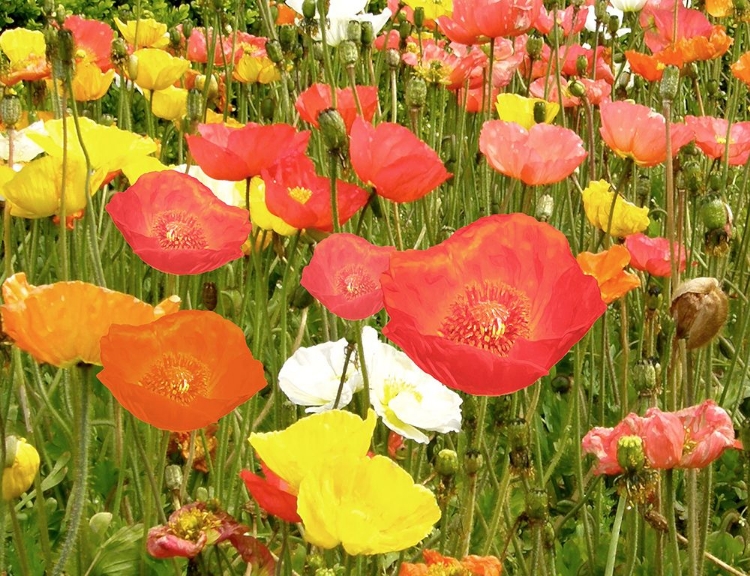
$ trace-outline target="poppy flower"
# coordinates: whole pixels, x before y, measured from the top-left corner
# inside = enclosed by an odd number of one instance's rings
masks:
[[[106,209],[134,252],[149,265],[163,272],[174,274],[198,274],[214,270],[242,256],[241,246],[248,238],[251,226],[246,210],[225,204],[195,178],[173,171],[146,173],[130,188],[114,196],[107,205]]]
[[[605,142],[618,156],[632,158],[634,162],[640,166],[648,167],[655,166],[665,161],[667,152],[665,120],[663,116],[655,112],[649,107],[625,101],[603,102],[600,107],[601,124],[600,133]],[[673,122],[670,126],[672,156],[676,156],[681,147],[693,139],[692,130],[684,124]]]
[[[27,136],[30,133],[44,133],[44,123],[41,121],[37,121],[23,128],[14,130],[6,134],[0,134],[0,159],[7,163],[9,159],[10,145],[9,139],[13,138],[13,147],[14,163],[26,163],[31,161],[45,151]]]
[[[306,149],[310,135],[309,131],[297,132],[295,128],[287,124],[262,125],[250,123],[239,129],[222,124],[198,124],[199,135],[187,135],[186,139],[192,156],[207,175],[218,180],[229,180],[238,181],[260,175],[262,170],[271,166],[282,154],[301,153]]]
[[[266,187],[266,203],[271,213],[281,218],[290,225],[298,229],[309,228],[324,231],[333,231],[333,217],[331,203],[330,180],[317,175],[312,161],[306,155],[286,155],[267,170],[263,170],[261,175]],[[337,205],[340,224],[344,224],[361,208],[367,203],[369,196],[365,191],[358,187],[342,181],[337,182]]]
[[[265,182],[259,177],[254,177],[251,179],[249,195],[251,222],[255,226],[264,230],[273,231],[281,236],[290,236],[296,233],[297,229],[289,225],[281,218],[271,213],[266,202]]]
[[[136,20],[129,20],[124,22],[115,17],[115,23],[122,36],[128,44],[136,49],[143,48],[166,48],[169,43],[169,36],[167,30],[167,25],[159,22],[152,18]]]
[[[700,117],[685,116],[685,124],[694,131],[696,145],[710,158],[718,159],[723,158],[725,152],[728,148],[728,164],[734,166],[740,166],[745,164],[750,156],[750,122],[737,122],[730,126],[726,119],[704,116]]]
[[[732,74],[738,79],[743,82],[746,86],[750,86],[750,52],[746,52],[741,55],[737,62],[733,63],[731,67]]]
[[[333,107],[330,86],[326,84],[316,83],[301,93],[295,102],[295,108],[300,115],[301,119],[319,129],[318,116],[322,111]],[[354,121],[358,114],[353,94],[350,88],[336,90],[336,108],[343,118],[348,133],[350,132]],[[357,86],[356,90],[363,110],[363,116],[366,121],[371,122],[377,109],[378,101],[378,94],[377,87],[371,86]]]
[[[492,38],[518,36],[530,30],[537,19],[542,6],[542,0],[454,0],[453,12],[451,17],[445,16],[438,18],[437,22],[440,29],[451,41],[466,45],[483,43]]]
[[[625,246],[631,254],[631,260],[630,265],[634,268],[658,277],[671,277],[671,258],[669,240],[661,237],[651,238],[641,233],[628,235],[625,240]],[[673,249],[675,257],[678,258],[678,266],[680,273],[686,269],[686,249],[675,242]]]
[[[0,81],[7,86],[11,86],[22,80],[33,81],[49,77],[50,69],[46,54],[46,44],[43,33],[37,30],[33,31],[22,28],[6,29],[0,36],[0,51],[9,61],[7,66],[0,70]]]
[[[562,32],[563,37],[568,37],[571,33],[578,34],[584,30],[588,13],[587,11],[573,5],[569,5],[565,10],[555,9],[548,11],[543,5],[533,25],[536,30],[544,35],[548,35],[552,30],[555,24],[559,25]]]
[[[502,572],[502,564],[498,558],[493,556],[486,556],[468,555],[459,561],[455,558],[444,556],[435,550],[425,549],[423,552],[424,564],[402,562],[398,576],[440,576],[444,574],[460,574],[478,576],[500,576]]]
[[[709,399],[698,405],[675,412],[685,431],[685,442],[678,468],[704,468],[719,457],[726,448],[737,447],[737,442],[735,438],[734,426],[730,417],[725,410],[717,405],[715,401]]]
[[[183,88],[178,88],[170,85],[167,89],[154,91],[151,100],[151,110],[154,116],[166,120],[175,122],[184,117],[187,112],[187,101],[188,91]]]
[[[573,131],[562,127],[545,124],[535,124],[528,131],[516,123],[498,120],[485,122],[481,131],[479,141],[480,149],[491,166],[499,172],[513,178],[519,179],[528,185],[539,185],[556,183],[568,177],[583,161],[587,155],[580,137]]]
[[[162,50],[154,48],[143,48],[134,52],[132,57],[136,63],[135,68],[135,76],[131,79],[141,88],[147,90],[162,90],[176,83],[189,68],[190,62],[186,59],[175,57]]]
[[[267,512],[287,522],[295,523],[303,521],[297,513],[297,497],[289,489],[289,485],[272,471],[261,461],[261,467],[265,478],[252,473],[248,470],[241,470],[240,475],[248,491],[261,508]]]
[[[352,126],[350,151],[352,167],[362,181],[375,188],[376,193],[380,196],[399,203],[411,202],[420,199],[447,180],[451,175],[445,168],[437,153],[405,127],[389,122],[382,123],[375,127],[358,117]],[[419,166],[419,170],[415,170],[415,166]]]
[[[614,237],[624,237],[645,230],[650,223],[647,207],[639,207],[627,201],[619,194],[615,195],[607,181],[601,180],[589,183],[582,193],[584,210],[589,221],[592,225]]]
[[[382,293],[379,283],[380,275],[387,269],[390,255],[396,248],[375,246],[366,240],[354,234],[341,233],[331,235],[318,244],[310,262],[302,271],[301,284],[328,309],[339,317],[349,320],[361,320],[379,312],[383,306]]]
[[[36,449],[23,438],[18,438],[13,435],[3,439],[6,447],[6,457],[10,456],[12,459],[10,465],[6,460],[0,473],[2,480],[2,498],[6,501],[19,497],[31,487],[40,465],[40,457]]]
[[[391,319],[382,333],[400,346],[418,366],[448,387],[479,395],[503,395],[527,387],[550,370],[587,331],[606,308],[595,279],[584,275],[572,254],[565,235],[549,225],[522,214],[487,216],[458,231],[443,243],[423,251],[410,250],[392,254],[389,269],[381,278],[385,307]]]
[[[253,83],[268,84],[280,80],[281,76],[279,69],[269,58],[265,48],[267,39],[255,37],[248,35],[241,43],[235,57],[233,74],[233,78],[238,81],[244,83]]]
[[[404,0],[404,4],[412,9],[421,8],[424,10],[424,14],[425,20],[435,21],[442,16],[451,16],[453,9],[453,0]]]
[[[624,270],[629,263],[631,258],[629,251],[623,245],[614,245],[608,250],[596,254],[588,252],[582,252],[576,258],[584,273],[593,276],[597,279],[603,301],[608,304],[623,296],[628,292],[641,285],[640,279],[635,275]]]
[[[507,122],[513,122],[528,130],[537,123],[535,119],[534,110],[537,106],[544,105],[544,123],[552,123],[557,115],[560,108],[559,104],[547,101],[540,98],[529,98],[511,93],[504,93],[498,95],[495,102],[495,106],[500,120]]]
[[[28,352],[38,361],[61,367],[70,367],[80,362],[101,365],[100,340],[113,324],[147,324],[165,315],[173,314],[179,309],[180,299],[174,295],[155,307],[140,301],[129,295],[113,291],[80,281],[60,282],[49,285],[34,286],[29,284],[24,273],[18,273],[5,280],[2,286],[3,304],[0,308],[3,329],[19,348]]]
[[[113,325],[106,336],[101,339],[101,358],[104,369],[96,376],[112,393],[121,405],[139,419],[161,429],[178,432],[192,431],[212,424],[248,400],[266,384],[262,364],[254,359],[246,343],[243,331],[233,323],[212,312],[191,310],[178,312],[141,326]]]
[[[444,43],[425,38],[421,42],[421,51],[419,44],[412,39],[407,40],[407,48],[402,57],[403,62],[412,67],[415,74],[429,83],[441,85],[452,91],[461,88],[468,82],[471,88],[481,85],[482,75],[475,72],[486,67],[488,61],[485,53],[478,49],[470,50],[462,54],[460,50],[448,51]]]
[[[187,47],[186,56],[189,61],[199,63],[206,64],[208,60],[207,36],[213,40],[214,44],[214,65],[218,66],[222,66],[234,60],[234,55],[233,48],[239,49],[233,36],[225,33],[221,34],[213,28],[209,27],[207,34],[205,28],[201,27],[195,27],[192,30],[187,42]]]
[[[113,82],[115,72],[113,68],[103,73],[98,66],[91,62],[81,62],[75,66],[75,74],[72,80],[72,89],[74,99],[78,102],[85,102],[97,100],[104,96]]]
[[[112,69],[111,54],[111,45],[114,38],[114,32],[109,25],[101,21],[86,19],[77,15],[71,15],[66,18],[63,27],[72,32],[75,44],[77,66],[83,62],[89,62],[94,64],[103,72]]]

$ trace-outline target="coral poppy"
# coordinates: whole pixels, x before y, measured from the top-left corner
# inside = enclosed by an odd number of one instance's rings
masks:
[[[723,158],[726,150],[728,154],[728,164],[734,166],[740,166],[745,164],[750,156],[750,122],[741,122],[733,123],[730,128],[727,120],[719,118],[704,116],[700,117],[686,116],[685,122],[694,132],[696,145],[710,158],[718,159]]]
[[[262,170],[269,167],[282,155],[302,152],[306,149],[310,135],[310,131],[298,132],[291,125],[279,123],[266,126],[250,123],[239,129],[222,124],[198,124],[199,136],[187,135],[186,139],[192,156],[207,175],[218,180],[231,180],[238,181],[260,175]]]
[[[518,179],[529,185],[539,185],[556,183],[571,175],[587,156],[581,138],[573,131],[562,127],[545,124],[535,124],[528,131],[516,123],[498,120],[485,122],[481,131],[479,141],[480,149],[494,169],[507,176]]]
[[[596,254],[588,252],[582,252],[576,258],[584,273],[593,276],[597,279],[603,301],[608,304],[623,296],[631,290],[640,286],[641,282],[637,275],[627,272],[623,269],[629,264],[631,257],[629,252],[623,245],[614,245],[608,250]]]
[[[136,20],[130,20],[124,22],[115,17],[115,23],[118,29],[128,44],[136,49],[143,48],[165,48],[169,43],[169,38],[167,30],[167,25],[159,22],[152,18]]]
[[[379,281],[380,275],[388,268],[389,256],[396,248],[377,246],[354,234],[342,233],[331,235],[319,243],[309,264],[304,268],[300,283],[330,311],[340,317],[349,320],[361,320],[379,312],[383,306],[383,299]]]
[[[319,129],[318,116],[322,111],[333,107],[330,86],[326,84],[316,83],[301,93],[295,103],[295,107],[302,119]],[[344,120],[348,133],[350,132],[354,121],[358,114],[352,90],[348,89],[336,89],[336,108]],[[357,86],[356,90],[363,112],[363,116],[366,121],[371,122],[377,109],[378,101],[378,94],[377,87],[371,86]]]
[[[441,576],[445,574],[455,574],[463,576],[500,576],[502,572],[502,565],[499,559],[493,556],[486,556],[468,555],[459,561],[455,558],[444,556],[435,550],[425,549],[423,552],[424,564],[420,564],[405,562],[401,564],[399,576]]]
[[[533,25],[536,30],[544,35],[548,35],[556,24],[560,27],[563,37],[567,37],[571,34],[578,34],[584,30],[588,13],[586,10],[574,5],[570,5],[563,10],[555,9],[548,11],[543,5]]]
[[[529,98],[511,93],[504,93],[498,95],[495,102],[496,109],[500,120],[507,122],[513,122],[528,130],[537,123],[535,116],[535,108],[543,106],[544,114],[543,123],[552,123],[557,115],[560,108],[559,104],[547,101],[540,98]]]
[[[449,387],[480,395],[507,394],[526,387],[548,372],[587,331],[606,308],[595,279],[584,275],[572,254],[565,236],[554,228],[522,214],[487,216],[458,231],[442,244],[423,251],[411,251],[392,253],[389,270],[381,277],[385,306],[391,318],[382,333],[400,346],[421,368]]]
[[[224,66],[233,61],[235,56],[234,50],[239,50],[239,46],[232,34],[229,35],[224,32],[220,32],[213,28],[209,27],[207,33],[205,28],[201,27],[194,27],[191,32],[187,42],[187,47],[186,56],[189,61],[204,64],[208,63],[208,45],[207,36],[214,42],[213,57],[215,66]]]
[[[71,15],[66,18],[63,27],[73,34],[76,51],[76,65],[86,62],[95,64],[104,73],[112,68],[111,55],[111,46],[114,39],[114,32],[110,26],[103,22],[95,20],[89,20],[77,15]]]
[[[518,36],[528,31],[537,19],[543,3],[539,0],[454,0],[454,6],[452,16],[445,16],[438,18],[437,22],[441,30],[451,41],[466,45],[482,43],[493,38]]]
[[[402,57],[403,62],[412,67],[416,75],[429,83],[443,85],[449,90],[456,90],[463,87],[468,81],[471,88],[481,85],[482,75],[476,71],[486,68],[488,60],[486,54],[479,49],[467,50],[463,55],[461,50],[454,50],[448,51],[444,43],[425,38],[421,40],[421,46],[411,39],[407,41],[407,48]]]
[[[106,336],[101,339],[101,357],[104,368],[97,376],[126,410],[139,419],[161,429],[178,432],[192,431],[212,424],[249,399],[266,385],[262,364],[254,359],[246,343],[243,331],[233,323],[212,312],[191,310],[178,312],[141,326],[113,325]]]
[[[735,438],[734,426],[730,417],[727,412],[713,401],[709,399],[698,405],[675,412],[685,431],[685,442],[678,468],[704,468],[719,457],[725,449],[732,447],[738,447]]]
[[[625,245],[631,255],[631,266],[636,269],[647,272],[653,276],[666,277],[671,277],[671,257],[669,240],[661,237],[651,238],[641,233],[626,236]],[[680,273],[686,269],[686,249],[675,242],[673,246],[674,257],[678,259],[678,266]]]
[[[297,513],[297,496],[290,491],[287,483],[275,474],[261,461],[261,467],[265,478],[252,473],[248,470],[241,470],[240,476],[249,492],[263,510],[285,521],[294,523],[303,521]]]
[[[451,175],[445,168],[437,153],[418,138],[408,129],[397,124],[386,122],[376,127],[357,117],[351,131],[351,146],[350,151],[352,166],[361,180],[374,188],[379,196],[401,203],[418,200],[446,181]],[[415,170],[414,166],[420,166],[419,170]]]
[[[281,159],[269,169],[263,171],[261,176],[266,186],[266,203],[270,212],[281,218],[290,225],[298,229],[309,228],[324,231],[333,231],[333,219],[329,179],[316,174],[314,165],[308,157],[303,155],[289,155]],[[367,203],[369,196],[365,191],[358,187],[342,181],[337,182],[337,203],[339,223],[343,225],[361,208]]]
[[[248,238],[251,226],[246,210],[228,205],[216,198],[210,190],[194,178],[174,171],[146,173],[129,189],[114,196],[105,208],[135,253],[151,266],[166,273],[179,274],[199,274],[219,268],[228,262],[242,256],[241,246]]]
[[[135,68],[135,76],[131,79],[141,88],[147,90],[162,90],[176,83],[189,68],[190,62],[185,59],[172,56],[165,51],[153,48],[144,48],[134,52],[132,56],[135,66],[129,68]]]
[[[650,223],[647,207],[639,207],[629,202],[612,190],[608,182],[604,180],[589,183],[582,193],[584,210],[590,223],[601,230],[615,237],[624,237],[645,230]]]
[[[605,102],[600,105],[601,121],[600,134],[609,148],[623,158],[632,158],[636,164],[646,167],[655,166],[665,161],[667,156],[665,117],[653,111],[649,107],[625,101]],[[673,122],[670,126],[672,156],[676,155],[682,147],[693,139],[692,130],[684,124]]]
[[[33,31],[22,28],[6,29],[0,36],[0,51],[9,61],[7,67],[3,66],[0,70],[0,81],[7,86],[11,86],[22,80],[32,81],[42,79],[49,76],[50,68],[46,56],[46,44],[43,33],[37,30]]]
[[[174,314],[179,308],[180,299],[174,295],[155,307],[140,301],[129,295],[113,291],[80,281],[60,282],[49,285],[34,286],[29,284],[24,273],[18,273],[5,280],[2,286],[3,304],[0,308],[3,329],[19,348],[28,352],[38,361],[61,367],[69,367],[78,363],[101,364],[100,339],[109,331],[111,324],[146,324],[166,315]]]

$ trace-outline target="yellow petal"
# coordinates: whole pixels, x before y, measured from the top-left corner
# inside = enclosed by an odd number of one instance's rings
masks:
[[[297,229],[291,226],[278,216],[274,215],[268,210],[265,199],[265,185],[263,180],[259,177],[253,177],[251,181],[250,192],[250,210],[251,220],[254,225],[266,230],[272,230],[282,236],[290,236],[296,233]]]
[[[496,108],[500,120],[516,123],[528,130],[537,123],[534,116],[534,107],[539,103],[543,103],[545,107],[545,114],[544,123],[551,123],[557,115],[559,111],[559,104],[553,102],[549,102],[538,98],[529,98],[510,93],[504,93],[498,95],[496,99]]]
[[[135,183],[141,175],[152,172],[158,172],[171,169],[170,167],[164,164],[154,157],[150,156],[144,156],[142,157],[138,157],[126,163],[122,168],[122,172],[131,184]]]
[[[616,237],[622,237],[645,230],[649,226],[648,207],[639,208],[618,195],[615,202],[615,193],[610,190],[610,185],[604,179],[596,182],[591,182],[582,194],[585,214],[592,225],[604,231],[609,231],[610,235]],[[610,225],[610,213],[612,216]]]
[[[153,92],[152,107],[152,111],[154,115],[165,120],[174,121],[178,120],[186,114],[187,110],[187,89],[170,86],[165,89]]]
[[[46,53],[46,46],[44,35],[41,31],[33,31],[22,28],[15,28],[3,32],[0,36],[0,49],[10,61],[12,68],[36,56],[44,56]]]
[[[12,466],[3,469],[2,476],[2,495],[4,500],[10,500],[19,497],[30,488],[40,465],[40,458],[36,449],[22,438],[18,438],[16,442],[16,453]]]
[[[169,42],[169,38],[167,34],[167,25],[158,22],[153,18],[137,20],[130,20],[125,23],[115,17],[115,22],[121,34],[128,44],[141,48],[147,47],[152,48],[165,48]]]

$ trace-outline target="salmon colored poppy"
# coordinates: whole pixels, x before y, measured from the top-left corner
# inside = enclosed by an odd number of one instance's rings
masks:
[[[141,326],[114,325],[101,340],[101,354],[103,369],[97,376],[123,407],[139,419],[161,429],[178,432],[192,431],[212,424],[245,402],[266,385],[262,363],[254,359],[247,345],[243,331],[236,325],[212,311],[182,311]]]
[[[426,549],[423,552],[424,564],[403,562],[400,567],[399,576],[443,576],[449,574],[455,574],[459,576],[500,576],[502,572],[502,565],[499,559],[493,556],[482,556],[472,555],[466,556],[461,560],[443,555],[434,550]]]
[[[341,233],[331,235],[319,243],[309,264],[303,271],[300,283],[330,311],[340,317],[349,320],[362,320],[380,311],[383,306],[383,297],[380,285],[380,275],[388,268],[389,256],[396,248],[375,246],[363,238],[352,234]]]
[[[110,26],[103,22],[86,19],[76,14],[65,18],[64,28],[72,32],[75,44],[77,64],[84,62],[94,63],[103,73],[112,68],[111,55],[111,46],[114,39],[114,32]]]
[[[333,107],[330,86],[326,84],[316,83],[301,93],[295,103],[295,107],[300,115],[301,119],[318,128],[318,116],[322,111]],[[344,120],[348,133],[350,132],[354,121],[358,114],[356,104],[351,89],[336,89],[336,95],[337,101],[336,108]],[[364,120],[371,122],[377,109],[378,101],[378,92],[376,86],[357,86],[356,90],[362,107]]]
[[[745,164],[750,156],[750,121],[733,123],[730,128],[728,121],[724,119],[706,116],[699,117],[691,116],[685,116],[685,123],[693,130],[696,145],[710,158],[719,159],[723,158],[726,150],[728,154],[728,164],[734,166],[740,166]]]
[[[562,32],[563,37],[568,37],[571,33],[578,34],[584,30],[588,14],[587,10],[571,4],[563,10],[555,9],[548,11],[543,5],[533,25],[536,30],[544,35],[548,35],[552,30],[555,24],[559,25]]]
[[[50,74],[50,68],[46,56],[46,44],[43,33],[37,30],[33,31],[22,28],[7,29],[0,34],[0,51],[8,60],[8,65],[0,70],[0,81],[7,86],[11,86],[22,80],[32,81],[47,78]]]
[[[213,58],[215,66],[223,66],[234,60],[235,54],[232,49],[240,49],[232,35],[229,35],[224,32],[220,34],[215,28],[208,28],[207,34],[205,28],[200,27],[196,27],[192,29],[190,36],[187,41],[187,47],[186,56],[188,60],[192,62],[206,64],[208,60],[208,52],[207,37],[213,40],[214,46]]]
[[[600,253],[582,252],[576,258],[584,273],[595,277],[598,283],[603,301],[608,304],[618,299],[641,284],[640,280],[637,275],[625,271],[625,267],[629,264],[631,257],[629,252],[623,245],[614,245],[610,249]]]
[[[317,175],[313,162],[306,156],[300,154],[284,156],[270,168],[263,171],[261,175],[266,187],[265,194],[266,204],[270,212],[297,229],[309,228],[325,231],[333,231],[333,216],[331,202],[330,179]],[[359,187],[339,180],[337,184],[337,205],[339,221],[342,225],[367,203],[369,195]]]
[[[731,418],[725,410],[717,405],[715,401],[709,399],[699,405],[690,407],[676,412],[676,416],[680,421],[685,431],[685,442],[678,468],[704,468],[721,456],[725,449],[734,447],[741,448],[735,437],[734,426]]]
[[[99,341],[108,331],[112,324],[145,324],[163,316],[175,313],[180,307],[180,298],[172,296],[155,307],[142,302],[131,296],[79,281],[65,282],[36,286],[29,284],[24,273],[18,273],[5,280],[2,286],[3,304],[0,308],[3,329],[19,348],[28,352],[38,361],[60,367],[69,367],[78,363],[101,364]]]
[[[653,276],[666,277],[671,277],[671,257],[669,240],[661,237],[651,238],[643,234],[639,233],[625,237],[625,246],[631,254],[631,266],[636,269],[647,272]],[[686,249],[675,242],[673,249],[675,257],[678,258],[678,268],[681,273],[686,267]]]
[[[374,188],[379,196],[401,203],[418,200],[445,182],[451,175],[445,168],[436,152],[406,128],[394,123],[382,123],[375,127],[360,118],[356,118],[352,127],[350,153],[352,166],[361,180]]]
[[[475,72],[487,66],[488,59],[485,53],[478,49],[467,51],[464,55],[458,50],[447,51],[444,41],[437,42],[426,38],[421,40],[421,46],[415,41],[407,40],[407,48],[402,57],[403,62],[412,67],[415,75],[422,78],[429,83],[443,85],[449,90],[456,90],[463,87],[467,81],[472,88],[481,85],[482,75]]]
[[[527,131],[515,122],[485,121],[480,136],[479,143],[480,149],[491,166],[497,171],[510,177],[518,179],[529,185],[539,185],[556,183],[568,177],[583,161],[587,155],[580,137],[573,131],[562,127],[545,124],[536,124]]]
[[[227,205],[216,197],[207,187],[194,178],[183,173],[169,170],[144,174],[126,191],[115,195],[105,208],[135,253],[149,265],[163,272],[174,274],[198,274],[214,270],[243,255],[241,248],[252,230],[246,209]]]
[[[294,523],[303,521],[297,513],[297,498],[287,483],[261,462],[261,467],[265,478],[252,473],[248,470],[241,470],[240,475],[248,491],[262,509],[271,514],[285,521]]]
[[[452,16],[444,16],[436,19],[440,29],[451,41],[466,45],[482,43],[494,38],[519,36],[531,29],[537,19],[543,3],[539,0],[454,0],[454,4]]]
[[[287,124],[274,124],[266,126],[250,123],[243,127],[236,128],[221,124],[198,124],[199,135],[187,135],[186,139],[192,156],[208,176],[220,180],[229,180],[238,181],[260,175],[262,169],[270,167],[281,155],[302,152],[306,149],[310,135],[309,131],[297,132],[295,128]]]
[[[601,121],[600,134],[609,148],[623,158],[631,158],[636,164],[646,167],[656,166],[666,160],[667,153],[665,120],[663,116],[655,112],[649,107],[625,101],[603,102],[600,107]],[[684,124],[673,122],[670,126],[672,156],[677,155],[681,147],[693,139],[692,130]]]
[[[606,308],[595,279],[582,273],[563,233],[522,213],[485,217],[460,230],[441,244],[423,251],[410,250],[391,254],[390,269],[381,276],[385,307],[391,319],[382,333],[400,346],[418,366],[448,387],[479,395],[503,395],[527,387],[550,370],[587,331]]]

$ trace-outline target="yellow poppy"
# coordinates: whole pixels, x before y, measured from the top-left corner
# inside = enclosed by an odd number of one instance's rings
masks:
[[[132,56],[135,60],[135,75],[133,79],[138,86],[145,90],[162,90],[171,86],[180,79],[190,66],[190,62],[186,59],[175,57],[161,50],[152,48],[144,48],[134,52]]]
[[[182,118],[187,113],[187,90],[173,86],[168,86],[166,89],[153,91],[153,98],[151,99],[152,113],[157,117],[165,120],[176,121]],[[147,93],[146,97],[151,98]]]
[[[8,68],[0,73],[0,77],[5,84],[11,85],[21,80],[37,80],[46,76],[50,72],[46,57],[46,45],[43,32],[33,31],[22,28],[16,28],[4,31],[0,36],[0,50],[7,58],[9,62]]]
[[[142,156],[127,162],[122,167],[122,172],[130,183],[132,185],[144,174],[152,172],[158,172],[172,169],[153,156]]]
[[[264,230],[272,230],[282,236],[290,236],[296,233],[297,229],[288,224],[281,218],[273,214],[268,210],[265,199],[265,182],[259,177],[253,177],[251,181],[250,190],[250,210],[251,220],[254,226],[260,227]]]
[[[625,200],[622,196],[618,195],[615,202],[615,193],[610,189],[610,185],[604,180],[589,183],[589,185],[582,193],[585,214],[591,224],[615,237],[624,237],[644,230],[649,226],[648,207],[641,208]]]
[[[37,450],[24,439],[10,436],[5,440],[6,448],[6,461],[12,459],[10,465],[4,466],[2,474],[2,498],[7,501],[19,497],[31,487],[40,465],[40,458]]]
[[[114,78],[115,71],[112,69],[103,73],[95,63],[87,61],[82,61],[77,64],[75,70],[75,75],[72,81],[72,86],[74,99],[79,102],[86,102],[100,99],[106,94]]]
[[[120,32],[127,43],[136,48],[165,48],[169,43],[169,39],[167,31],[167,25],[159,22],[152,18],[136,20],[131,20],[124,22],[115,17],[115,22]]]
[[[253,83],[268,84],[277,81],[281,78],[280,72],[274,63],[265,54],[261,55],[257,55],[251,52],[245,52],[242,56],[236,63],[233,73],[233,78],[238,81],[244,83]]]
[[[543,103],[545,108],[544,123],[552,123],[560,108],[559,104],[538,98],[529,98],[510,93],[504,93],[498,95],[496,99],[496,108],[500,120],[508,122],[513,122],[528,130],[537,123],[535,119],[534,110],[536,103]]]
[[[442,16],[452,16],[453,10],[453,0],[404,0],[404,4],[414,9],[419,8],[423,8],[425,18],[428,20],[435,20]]]

